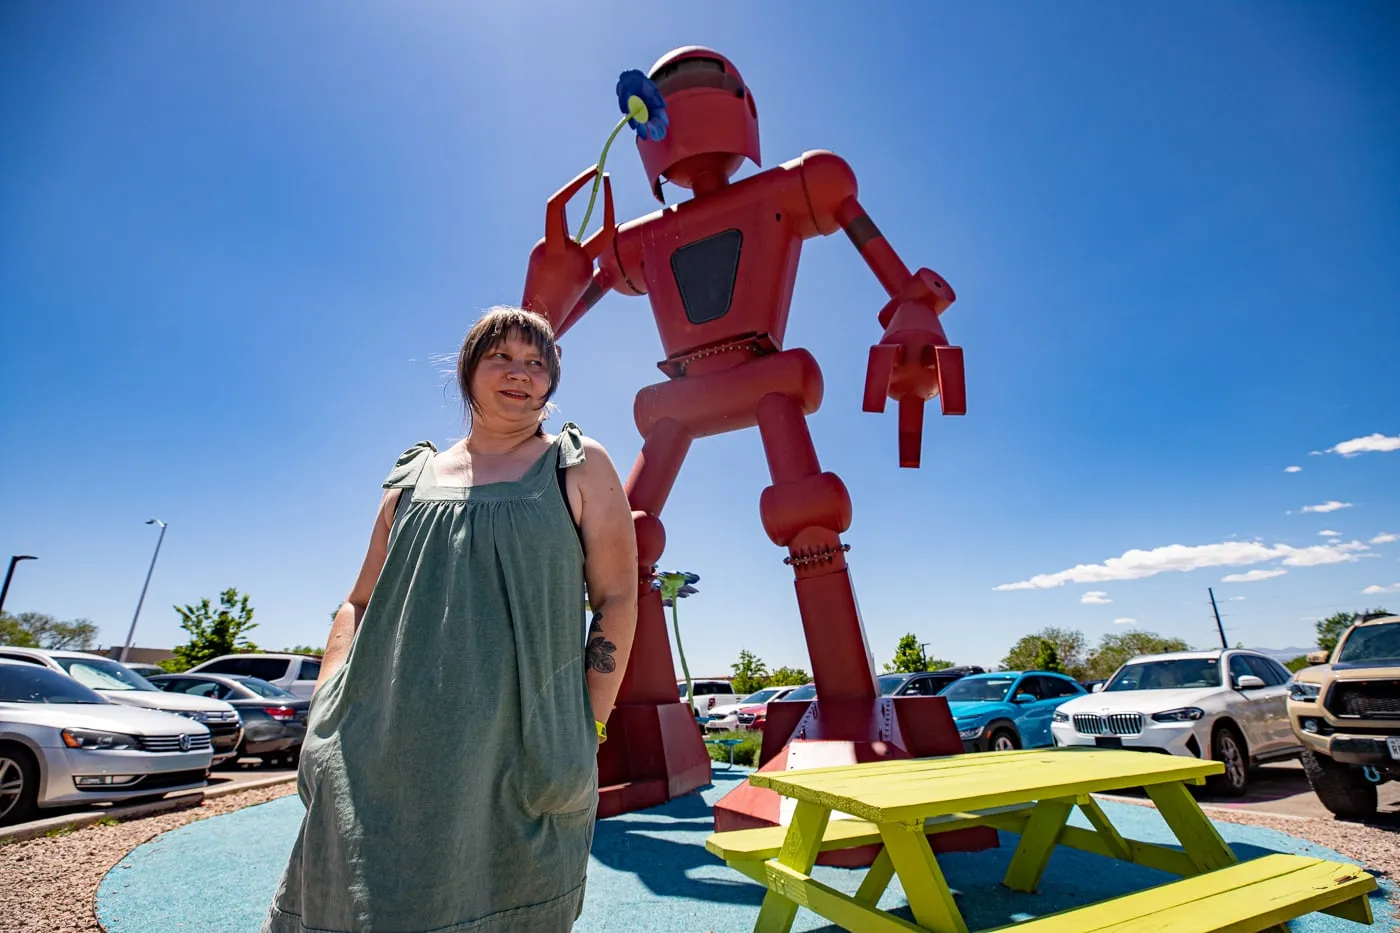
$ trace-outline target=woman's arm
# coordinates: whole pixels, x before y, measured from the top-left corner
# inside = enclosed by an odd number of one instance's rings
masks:
[[[351,592],[336,614],[328,637],[316,689],[344,664],[368,602],[386,560],[388,539],[401,490],[397,488],[384,490],[365,559]]]
[[[603,447],[594,440],[584,437],[585,460],[565,474],[575,474],[580,501],[579,522],[585,554],[585,573],[591,614],[585,652],[587,685],[596,720],[606,722],[613,708],[633,644],[637,617],[638,557],[631,509],[616,469]]]

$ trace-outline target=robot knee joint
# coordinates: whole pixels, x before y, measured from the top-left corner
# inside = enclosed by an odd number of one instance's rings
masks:
[[[772,541],[781,546],[787,546],[804,530],[812,527],[825,529],[837,534],[849,529],[852,515],[852,507],[849,493],[840,478],[830,472],[811,475],[795,481],[782,483],[767,487],[761,495],[760,510],[765,530]]]

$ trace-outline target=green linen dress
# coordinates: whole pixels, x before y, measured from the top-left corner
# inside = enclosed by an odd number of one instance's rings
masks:
[[[432,464],[434,445],[423,441],[404,453],[384,484],[413,498],[396,512],[386,560],[345,664],[322,685],[313,702],[298,775],[298,790],[307,812],[265,923],[263,933],[478,933],[555,933],[570,930],[580,911],[597,802],[596,735],[586,683],[583,551],[557,472],[583,462],[582,435],[570,422],[521,480],[466,487],[438,486]]]

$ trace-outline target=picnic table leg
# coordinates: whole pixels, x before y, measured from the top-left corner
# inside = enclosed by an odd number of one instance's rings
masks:
[[[893,862],[887,849],[883,848],[868,870],[855,896],[857,902],[874,907],[886,889],[894,873]]]
[[[1175,782],[1145,787],[1148,795],[1194,865],[1203,873],[1236,864],[1238,859],[1191,795],[1183,783]]]
[[[879,824],[880,832],[893,866],[897,872],[916,921],[921,926],[935,933],[967,933],[967,927],[954,901],[951,890],[937,863],[922,826],[908,827],[901,824]]]
[[[777,859],[779,863],[804,875],[810,872],[819,853],[823,835],[830,817],[830,809],[809,801],[798,801]],[[753,933],[788,933],[795,918],[799,904],[770,888],[764,898]]]
[[[1039,801],[1035,806],[1026,824],[1003,881],[1004,885],[1012,890],[1032,892],[1036,889],[1074,805],[1074,800],[1051,799]]]

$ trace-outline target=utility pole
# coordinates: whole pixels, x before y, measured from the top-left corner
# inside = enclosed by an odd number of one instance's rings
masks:
[[[921,666],[926,672],[928,668],[927,658],[924,650],[928,643],[919,643],[920,653],[920,658]]]
[[[30,555],[14,555],[10,559],[8,568],[4,579],[3,586],[0,590],[0,611],[3,611],[3,605],[8,592],[16,564],[21,561],[26,560],[36,560],[37,557]]]
[[[124,663],[127,659],[132,643],[137,622],[151,578],[167,526],[167,523],[153,517],[145,523],[159,525],[160,531],[150,566],[148,570],[128,634],[120,655],[119,660]]]
[[[1217,605],[1213,593],[1213,588],[1208,587],[1208,591],[1220,638],[1222,649],[1228,649],[1229,646],[1227,642]]]

